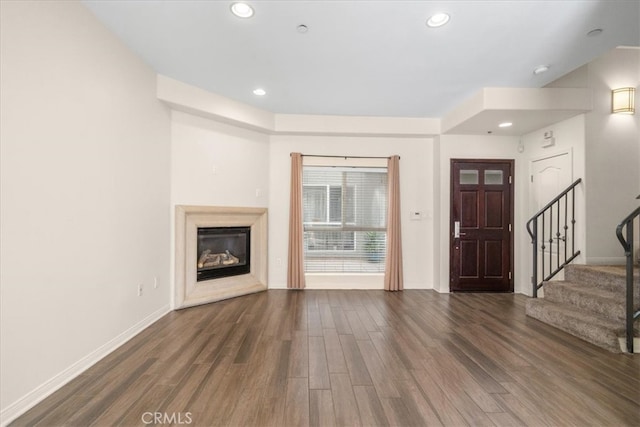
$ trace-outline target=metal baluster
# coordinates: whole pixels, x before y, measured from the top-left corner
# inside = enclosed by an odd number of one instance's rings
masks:
[[[640,216],[640,207],[638,207],[619,223],[616,229],[616,235],[625,252],[626,262],[626,299],[625,318],[627,351],[632,354],[634,350],[634,321],[640,318],[640,310],[635,312],[634,295],[634,222]],[[623,232],[626,226],[626,239]]]
[[[575,222],[576,224],[575,215],[575,188],[571,190],[572,196],[572,222],[571,220],[572,226],[572,256],[575,255]]]
[[[572,261],[580,254],[579,249],[576,253],[575,232],[576,216],[575,209],[575,187],[583,180],[577,179],[574,183],[562,192],[534,215],[526,224],[527,230],[532,239],[533,257],[532,281],[534,286],[533,295],[537,297],[537,290],[543,286],[544,281],[549,280],[562,270],[568,263]],[[553,239],[558,240],[556,247],[557,251],[556,257],[557,267],[553,267]],[[549,249],[549,275],[546,274],[547,267],[544,253],[545,249]],[[562,257],[560,253],[560,239],[564,244],[564,259],[562,263],[560,261]],[[564,198],[564,225],[561,229],[562,199]],[[571,192],[571,220],[569,221],[569,192]],[[568,239],[571,239],[571,255],[568,254]],[[549,236],[546,235],[547,215],[549,223]],[[554,204],[558,213],[554,219]],[[569,237],[569,222],[571,223],[571,237]],[[538,256],[538,251],[542,251],[542,256]]]
[[[566,264],[567,260],[567,233],[568,227],[567,223],[568,219],[568,196],[566,193],[564,197],[565,202],[565,206],[564,225],[564,231],[563,235],[564,243],[564,261]]]
[[[545,216],[543,212],[542,217],[542,223],[541,244],[542,242],[541,251],[541,276],[542,280],[544,280],[545,274],[544,275],[545,269],[545,262],[544,251],[546,247],[545,244]]]
[[[538,285],[537,278],[538,278],[537,271],[538,265],[537,261],[538,255],[537,256],[538,246],[537,248],[538,240],[538,235],[537,230],[538,222],[537,218],[532,222],[533,228],[532,232],[533,238],[532,236],[533,259],[533,269],[532,273],[533,297],[537,298]]]
[[[560,235],[561,237],[560,230],[560,200],[558,200],[557,218],[556,222],[557,226],[556,231],[557,251],[557,255],[556,257],[557,263],[556,267],[559,268],[561,264],[560,261]]]
[[[633,219],[627,223],[626,238],[628,249],[625,254],[626,256],[626,311],[626,339],[627,349],[630,354],[633,354],[634,350],[634,312],[633,273],[634,269],[633,266],[634,225]]]
[[[553,236],[553,203],[550,207],[549,222],[549,227],[550,231],[549,236],[549,267],[550,275],[553,271],[553,256],[552,252]]]

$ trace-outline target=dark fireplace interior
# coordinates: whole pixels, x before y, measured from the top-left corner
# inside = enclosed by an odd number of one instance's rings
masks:
[[[250,227],[210,227],[206,228],[198,228],[197,251],[197,281],[201,281],[224,277],[250,273]]]

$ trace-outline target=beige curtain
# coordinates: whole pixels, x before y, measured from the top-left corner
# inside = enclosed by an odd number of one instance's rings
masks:
[[[403,291],[402,247],[401,234],[400,190],[399,175],[399,156],[395,155],[389,158],[388,165],[388,199],[387,222],[387,250],[384,283],[384,287],[386,291]]]
[[[291,153],[291,176],[290,199],[289,228],[288,271],[287,269],[287,287],[294,289],[301,289],[305,288],[304,262],[303,251],[303,243],[302,180],[303,176],[302,169],[302,153]]]

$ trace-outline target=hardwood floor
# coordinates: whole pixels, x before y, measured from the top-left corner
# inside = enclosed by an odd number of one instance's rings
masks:
[[[439,294],[433,291],[412,290],[396,293],[380,291],[294,291],[274,290],[170,313],[18,419],[12,425],[62,426],[163,425],[234,426],[369,426],[382,425],[415,426],[429,425],[546,426],[640,426],[640,357],[610,353],[525,316],[525,296],[510,294]]]

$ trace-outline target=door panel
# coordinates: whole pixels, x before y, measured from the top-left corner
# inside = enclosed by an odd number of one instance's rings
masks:
[[[487,240],[485,243],[485,277],[490,278],[501,278],[503,274],[503,262],[502,258],[503,244],[502,240]]]
[[[511,278],[513,245],[511,227],[513,216],[512,185],[510,181],[513,174],[513,160],[457,160],[453,159],[451,166],[451,251],[450,291],[487,291],[504,292],[513,291],[513,283]]]
[[[533,161],[532,164],[532,177],[533,189],[532,194],[534,195],[533,206],[533,214],[544,206],[564,189],[571,184],[571,158],[569,153],[563,153],[557,155]]]
[[[485,277],[495,279],[501,279],[504,275],[504,261],[502,258],[502,253],[504,249],[504,242],[501,240],[487,240],[484,244],[485,249],[484,253],[485,253],[484,265]]]
[[[461,264],[460,267],[460,277],[470,279],[477,279],[479,276],[478,259],[479,249],[477,240],[465,240],[460,243]]]
[[[478,228],[479,221],[477,208],[478,202],[478,196],[477,191],[461,191],[460,196],[460,206],[464,207],[460,214],[460,222],[462,227],[467,228]]]
[[[485,228],[501,228],[504,222],[503,213],[503,192],[499,191],[485,191]]]

